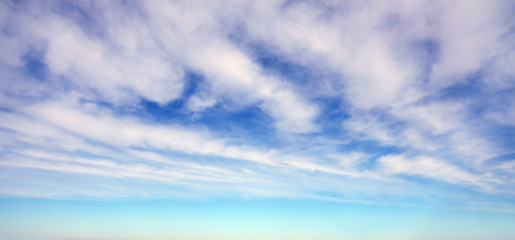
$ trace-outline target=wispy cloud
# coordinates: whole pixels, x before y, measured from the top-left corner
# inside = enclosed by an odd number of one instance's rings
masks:
[[[223,1],[183,1],[43,2],[29,1],[0,3],[0,51],[0,165],[13,171],[48,172],[92,178],[112,178],[114,182],[104,189],[120,188],[120,195],[126,194],[130,184],[140,180],[148,187],[135,187],[136,195],[153,197],[158,193],[147,186],[169,186],[183,189],[166,196],[269,196],[321,198],[371,202],[387,197],[393,203],[406,203],[399,196],[426,198],[459,198],[448,190],[463,191],[469,197],[492,194],[506,198],[513,198],[512,163],[514,129],[514,73],[510,65],[513,58],[513,3],[506,1],[392,1],[388,2],[318,1]],[[9,183],[0,184],[3,195],[31,192],[45,196],[34,180],[18,180],[6,173]],[[62,195],[90,195],[87,184],[61,183]],[[39,174],[35,179],[50,183],[56,181]],[[389,189],[379,189],[373,186],[396,182]],[[427,194],[416,192],[421,187],[432,188]],[[446,187],[429,187],[434,180]],[[51,195],[61,195],[54,189]]]

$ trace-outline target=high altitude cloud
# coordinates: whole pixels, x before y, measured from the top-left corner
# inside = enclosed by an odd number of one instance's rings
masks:
[[[0,163],[6,180],[0,186],[1,194],[40,196],[100,196],[127,195],[163,197],[258,196],[311,197],[350,201],[406,203],[400,196],[424,198],[437,196],[442,199],[497,195],[499,200],[489,200],[492,206],[512,197],[513,156],[515,113],[515,76],[511,66],[514,58],[513,3],[508,1],[237,1],[45,1],[0,2],[1,45],[0,68]],[[49,187],[67,176],[86,177],[92,185],[60,182],[57,189]],[[32,178],[17,179],[15,175],[35,172]],[[458,197],[449,190],[465,192]],[[47,172],[62,174],[53,179]],[[396,183],[382,189],[374,186]],[[433,186],[433,180],[443,185]]]

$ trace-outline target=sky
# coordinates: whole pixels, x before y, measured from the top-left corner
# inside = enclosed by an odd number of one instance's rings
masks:
[[[7,0],[0,3],[0,238],[11,240],[225,239],[360,240],[459,240],[463,239],[502,240],[515,239],[515,2],[511,1],[419,0],[405,1],[287,0],[240,1],[228,0],[193,1],[173,0],[51,1]]]

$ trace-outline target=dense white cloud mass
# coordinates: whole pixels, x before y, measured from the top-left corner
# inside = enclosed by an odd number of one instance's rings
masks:
[[[376,203],[411,204],[407,199],[430,197],[442,199],[483,198],[494,209],[513,198],[515,149],[515,73],[512,66],[515,61],[514,3],[509,1],[218,1],[4,1],[0,3],[0,154],[1,175],[0,194],[47,197],[114,196],[156,197],[269,196],[318,198]],[[61,181],[78,175],[92,184]],[[22,179],[16,176],[34,174]]]

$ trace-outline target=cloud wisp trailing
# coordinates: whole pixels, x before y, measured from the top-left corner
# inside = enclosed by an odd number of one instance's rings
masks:
[[[513,200],[515,148],[515,74],[511,67],[515,53],[513,3],[509,1],[274,1],[221,1],[83,1],[73,2],[7,1],[0,3],[0,128],[0,161],[1,175],[0,194],[10,196],[63,197],[138,197],[159,198],[262,197],[315,198],[373,203],[400,204],[451,202],[474,198],[490,208],[514,209],[505,201]],[[83,181],[62,181],[74,177]]]

